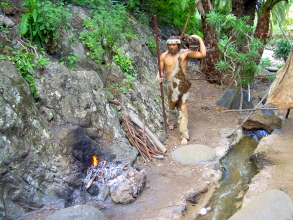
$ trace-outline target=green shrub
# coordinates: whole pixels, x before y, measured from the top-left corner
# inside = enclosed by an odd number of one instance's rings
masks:
[[[117,4],[118,5],[114,5],[109,1],[105,1],[105,3],[100,5],[100,6],[91,12],[92,17],[87,19],[84,23],[84,26],[88,29],[80,34],[80,38],[85,46],[86,46],[90,49],[90,53],[86,54],[95,60],[103,59],[104,56],[107,56],[110,60],[113,55],[114,46],[120,46],[125,40],[124,36],[132,36],[132,31],[131,31],[126,9],[125,6]]]
[[[218,46],[220,53],[221,57],[219,62],[215,64],[216,67],[219,71],[230,74],[231,72],[234,77],[236,76],[241,82],[242,86],[246,86],[254,81],[254,77],[257,73],[257,65],[255,61],[259,57],[258,50],[263,46],[259,39],[253,38],[254,31],[252,26],[247,25],[248,17],[236,18],[233,14],[225,15],[214,11],[207,15],[206,21],[211,25],[215,26],[217,31],[218,39]]]
[[[22,77],[26,80],[29,85],[30,92],[31,92],[35,100],[36,99],[38,98],[38,93],[36,89],[35,76],[35,72],[34,67],[37,66],[43,68],[49,63],[49,59],[48,59],[41,55],[36,58],[36,56],[34,53],[30,52],[28,47],[24,47],[20,50],[12,51],[13,55],[11,59],[19,71]]]
[[[50,40],[53,45],[50,46],[56,46],[57,40],[62,32],[62,30],[69,28],[69,19],[71,15],[68,9],[64,8],[62,4],[56,5],[49,1],[45,1],[41,2],[38,0],[25,0],[24,5],[28,12],[22,16],[22,20],[19,26],[20,31],[20,35],[27,37],[31,42],[35,42],[41,49],[41,42],[49,43]]]
[[[280,59],[284,59],[285,63],[289,55],[291,50],[292,50],[292,48],[289,42],[284,40],[277,42],[276,45],[276,49],[274,51],[275,58]]]

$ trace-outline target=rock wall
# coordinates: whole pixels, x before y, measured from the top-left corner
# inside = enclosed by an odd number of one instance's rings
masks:
[[[127,94],[119,93],[118,97],[103,89],[102,78],[104,69],[95,65],[84,65],[84,62],[93,63],[80,53],[79,56],[84,58],[75,72],[61,65],[56,57],[47,56],[51,61],[48,66],[43,69],[36,69],[36,75],[35,79],[39,96],[38,100],[34,100],[29,90],[27,82],[23,79],[11,61],[0,61],[0,181],[7,212],[10,219],[15,219],[30,211],[38,209],[49,203],[61,203],[64,207],[79,204],[86,204],[88,200],[82,180],[86,175],[85,171],[90,164],[91,156],[96,154],[102,160],[110,161],[114,159],[132,164],[136,159],[138,152],[128,141],[120,125],[119,117],[120,109],[107,101],[116,98],[126,107],[127,111],[139,115],[140,120],[144,119],[147,127],[160,138],[163,121],[161,110],[159,87],[155,82],[157,67],[156,57],[149,50],[146,45],[147,40],[152,36],[152,32],[136,23],[135,27],[138,34],[138,40],[131,40],[120,49],[134,62],[134,70],[136,77],[134,89],[129,89]],[[118,66],[114,66],[112,74],[121,77],[121,71]],[[75,51],[81,44],[71,45],[68,51]],[[0,217],[4,216],[4,204],[0,203]],[[83,48],[78,52],[87,50]],[[64,40],[64,45],[68,41]]]

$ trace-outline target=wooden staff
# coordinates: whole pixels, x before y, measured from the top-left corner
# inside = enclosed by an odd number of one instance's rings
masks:
[[[157,20],[156,15],[154,15],[154,25],[156,36],[156,43],[157,53],[158,65],[159,77],[162,78],[161,68],[160,61],[160,53],[158,37],[158,33]],[[167,137],[167,127],[166,114],[164,102],[164,93],[163,84],[161,81],[160,86],[161,95],[162,105],[163,117],[164,121],[165,135],[165,140]]]

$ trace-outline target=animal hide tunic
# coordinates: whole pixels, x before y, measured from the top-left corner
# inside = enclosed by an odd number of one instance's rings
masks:
[[[174,103],[176,108],[180,108],[181,105],[185,103],[188,99],[189,94],[189,90],[191,86],[191,82],[187,79],[186,74],[182,71],[181,62],[181,55],[183,51],[184,50],[181,50],[177,61],[170,77],[167,82],[167,88],[168,100],[173,102]]]

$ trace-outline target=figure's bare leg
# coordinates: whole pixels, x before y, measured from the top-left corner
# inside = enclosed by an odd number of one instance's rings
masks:
[[[186,144],[188,143],[189,139],[188,128],[187,130],[188,122],[187,105],[187,103],[184,103],[180,108],[181,112],[180,110],[179,125],[179,129],[181,137],[181,144],[187,145]]]
[[[175,106],[174,102],[170,101],[169,102],[169,107],[168,122],[168,128],[171,130],[173,130],[175,126],[175,123],[177,119],[177,111],[175,110]]]
[[[188,139],[184,138],[182,138],[181,143],[182,145],[186,145],[188,143]]]

